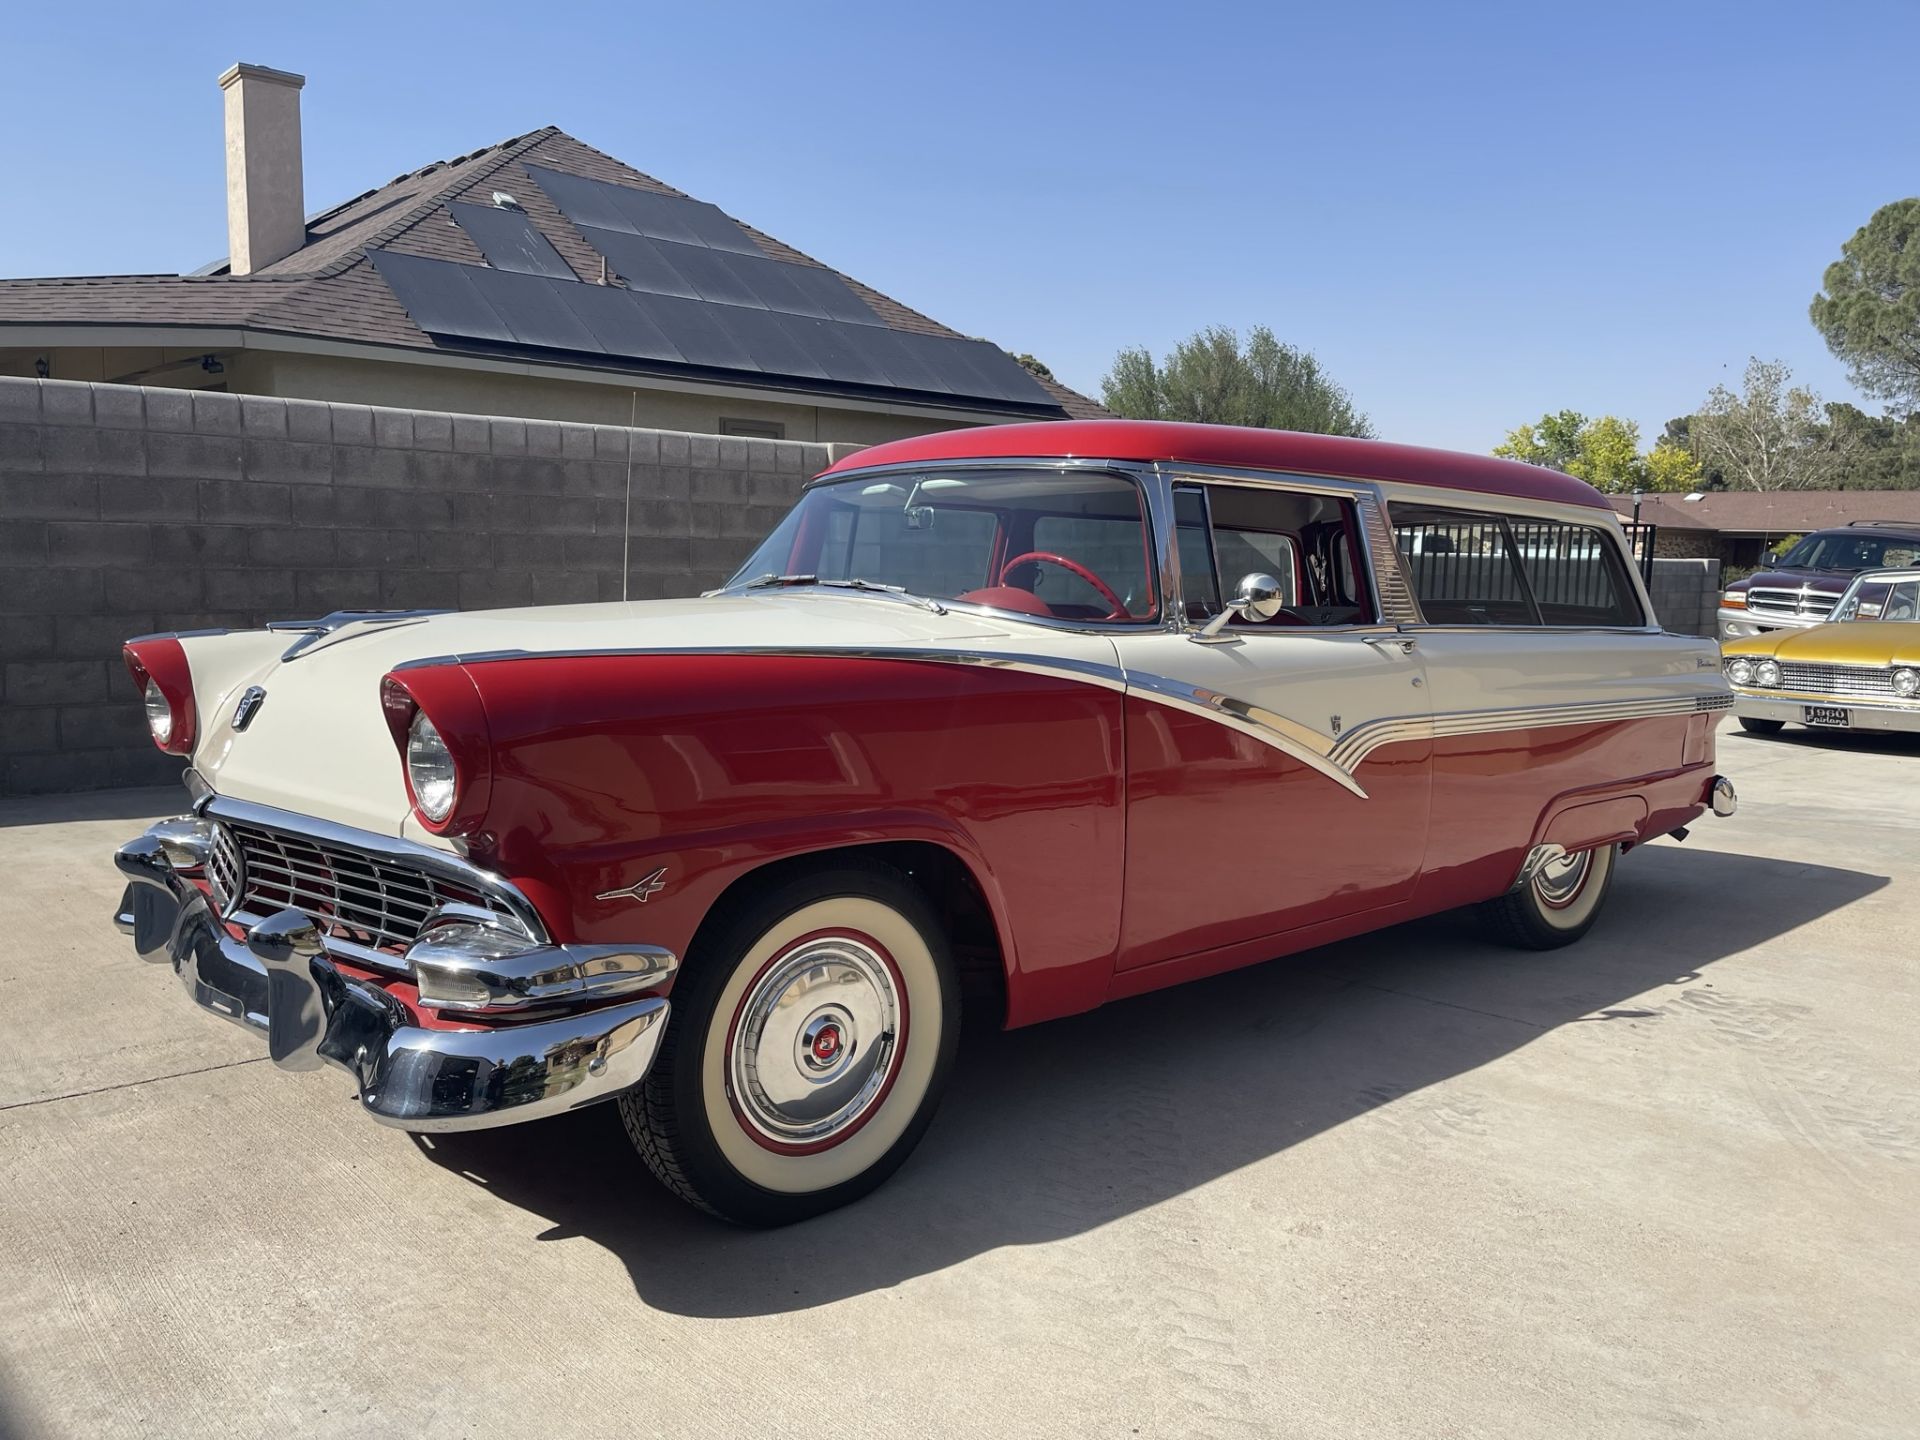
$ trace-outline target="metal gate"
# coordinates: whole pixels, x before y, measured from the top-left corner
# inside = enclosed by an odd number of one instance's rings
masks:
[[[1644,580],[1650,585],[1652,581],[1654,559],[1656,548],[1657,526],[1651,523],[1628,521],[1623,521],[1622,525],[1630,548],[1638,564]]]

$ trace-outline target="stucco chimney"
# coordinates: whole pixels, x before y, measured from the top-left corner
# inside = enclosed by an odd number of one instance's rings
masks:
[[[304,198],[299,100],[305,77],[252,64],[236,63],[218,78],[224,98],[230,272],[241,276],[263,268],[301,247],[305,241]]]

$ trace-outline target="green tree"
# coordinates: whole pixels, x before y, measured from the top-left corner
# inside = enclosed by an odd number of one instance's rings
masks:
[[[1639,489],[1677,493],[1689,493],[1701,489],[1705,479],[1699,460],[1686,445],[1676,443],[1664,436],[1643,459],[1644,477]]]
[[[1638,425],[1611,415],[1590,419],[1576,411],[1564,410],[1546,415],[1534,424],[1518,427],[1492,452],[1497,455],[1555,469],[1578,477],[1607,493],[1629,493],[1635,490],[1690,490],[1698,486],[1702,475],[1690,451],[1664,437],[1648,454],[1640,451]]]
[[[1580,463],[1582,437],[1591,422],[1578,411],[1564,410],[1544,415],[1538,422],[1513,429],[1493,454],[1569,473]]]
[[[1783,363],[1755,358],[1749,360],[1738,395],[1724,386],[1714,386],[1702,408],[1691,417],[1688,428],[1694,451],[1704,467],[1717,471],[1729,487],[1766,491],[1831,487],[1843,480],[1860,445],[1859,434],[1828,422],[1828,407],[1807,387],[1790,385],[1791,372]]]
[[[1243,346],[1235,329],[1213,325],[1187,338],[1158,363],[1145,347],[1120,350],[1101,385],[1105,407],[1124,417],[1241,425],[1339,435],[1370,436],[1371,423],[1310,352],[1279,342],[1268,327],[1254,327]]]
[[[1809,316],[1835,356],[1846,364],[1852,381],[1865,393],[1906,407],[1920,407],[1920,197],[1899,200],[1882,207],[1842,248],[1842,256],[1825,270],[1822,290],[1812,301]]]

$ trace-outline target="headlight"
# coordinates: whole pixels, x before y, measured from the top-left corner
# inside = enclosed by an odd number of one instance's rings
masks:
[[[1920,672],[1912,668],[1902,668],[1894,673],[1892,682],[1895,693],[1902,698],[1912,698],[1920,693]]]
[[[1778,687],[1782,680],[1782,673],[1779,665],[1774,660],[1762,660],[1754,668],[1754,678],[1760,687]]]
[[[143,698],[147,722],[155,743],[164,748],[170,740],[173,732],[173,717],[171,708],[156,682],[149,677],[144,688]]]
[[[1745,591],[1727,591],[1723,593],[1721,604],[1723,608],[1736,608],[1743,609],[1748,607],[1748,600]]]
[[[1744,657],[1736,657],[1727,664],[1727,677],[1733,684],[1743,686],[1752,684],[1754,672],[1753,662]]]
[[[416,714],[409,729],[406,755],[409,778],[417,805],[423,817],[436,824],[446,819],[454,806],[456,777],[452,756],[437,730],[423,711]]]

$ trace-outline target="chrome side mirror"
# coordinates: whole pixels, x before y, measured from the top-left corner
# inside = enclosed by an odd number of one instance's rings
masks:
[[[1203,642],[1217,640],[1226,624],[1235,619],[1270,620],[1285,607],[1280,581],[1268,574],[1255,572],[1241,578],[1233,601],[1191,638]]]

